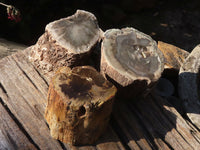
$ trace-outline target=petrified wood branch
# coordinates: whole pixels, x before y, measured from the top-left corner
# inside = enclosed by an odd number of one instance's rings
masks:
[[[133,28],[124,28],[120,30],[118,29],[113,29],[105,31],[104,38],[102,43],[101,52],[101,72],[106,75],[112,79],[117,83],[123,87],[131,86],[131,88],[135,87],[136,92],[132,89],[131,93],[139,94],[143,90],[151,86],[159,79],[164,68],[163,56],[162,51],[158,50],[156,42],[149,36]]]
[[[90,144],[94,143],[104,130],[109,120],[109,116],[112,110],[113,98],[116,92],[116,87],[109,82],[105,80],[95,69],[89,66],[84,66],[80,67],[74,67],[71,71],[71,69],[67,67],[63,67],[57,71],[56,75],[52,79],[50,83],[48,95],[48,102],[46,110],[45,115],[46,120],[49,125],[51,134],[52,137],[61,141],[75,145],[86,144]]]
[[[162,52],[164,56],[165,60],[165,69],[172,69],[178,71],[179,71],[180,68],[183,63],[188,56],[189,54],[190,53],[173,45],[167,43],[161,42],[163,41],[158,41],[158,47]]]
[[[100,38],[100,30],[95,16],[88,12],[80,10],[76,10],[78,11],[73,15],[50,23],[46,26],[45,32],[39,39],[35,46],[33,46],[30,55],[30,59],[36,67],[41,69],[45,73],[55,70],[62,66],[74,66],[79,65],[84,62],[83,60],[88,56],[92,48],[94,48],[96,44]]]
[[[200,100],[199,91],[200,93],[199,84],[199,76],[200,70],[199,72],[200,66],[200,45],[197,45],[194,49],[186,59],[182,66],[181,66],[179,74],[179,95],[183,103],[184,109],[187,115],[192,122],[200,129]]]

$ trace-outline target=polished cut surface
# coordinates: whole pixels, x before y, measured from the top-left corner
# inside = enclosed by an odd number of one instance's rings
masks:
[[[130,69],[134,72],[141,75],[145,74],[143,72],[145,71],[145,73],[147,72],[150,74],[154,73],[157,70],[158,66],[158,61],[156,56],[150,51],[148,51],[150,45],[150,41],[149,39],[141,38],[137,38],[135,32],[131,32],[125,35],[120,35],[116,38],[117,52],[115,56],[123,66]]]
[[[58,42],[61,46],[69,50],[73,53],[80,53],[88,51],[91,47],[91,42],[92,40],[94,45],[95,44],[99,37],[98,38],[99,33],[99,29],[96,18],[94,15],[88,12],[82,10],[78,10],[75,14],[69,17],[58,20],[51,23],[46,26],[46,30],[51,34],[52,38]]]
[[[131,84],[135,80],[147,80],[148,84],[152,81],[156,81],[160,76],[164,68],[164,60],[162,52],[158,48],[156,43],[150,36],[143,33],[133,28],[127,28],[120,29],[113,29],[107,30],[104,34],[104,38],[102,44],[102,49],[101,70],[113,78],[115,78],[114,80],[124,86]],[[118,75],[114,74],[113,75],[113,71],[117,72]]]

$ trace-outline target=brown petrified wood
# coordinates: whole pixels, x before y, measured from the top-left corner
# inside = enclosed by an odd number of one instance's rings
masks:
[[[48,94],[48,101],[46,110],[45,115],[46,120],[49,125],[51,134],[52,137],[61,141],[75,145],[90,144],[94,143],[102,133],[105,129],[109,120],[109,117],[112,110],[113,98],[116,92],[116,87],[106,80],[93,68],[89,66],[82,66],[80,67],[75,67],[72,69],[65,67],[60,68],[52,79],[50,83]]]
[[[101,52],[101,71],[106,77],[106,75],[113,80],[119,84],[120,86],[125,87],[131,86],[132,92],[130,93],[139,93],[145,89],[152,86],[160,77],[164,67],[163,57],[162,52],[158,50],[156,42],[149,36],[133,28],[124,28],[120,30],[118,29],[113,29],[105,31],[104,38],[102,43]],[[139,90],[137,92],[132,89],[135,87],[135,90]]]
[[[200,129],[200,103],[199,90],[199,79],[200,57],[200,45],[197,45],[186,59],[182,66],[181,66],[179,74],[179,95],[183,103],[184,108],[187,115],[192,122],[193,123]]]
[[[91,13],[81,10],[77,10],[77,12],[73,15],[50,23],[46,26],[45,33],[41,36],[36,44],[32,48],[29,59],[33,62],[36,67],[41,69],[45,73],[56,70],[62,66],[75,66],[83,63],[91,51],[99,41],[100,37],[101,30],[99,28],[96,17]]]
[[[158,41],[158,47],[162,52],[164,56],[165,60],[165,69],[173,69],[179,71],[180,68],[183,63],[189,54],[190,53],[186,51],[173,45],[167,43],[161,42],[163,41]]]

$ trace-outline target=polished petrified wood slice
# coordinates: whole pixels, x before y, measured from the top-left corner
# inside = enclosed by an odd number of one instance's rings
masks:
[[[134,84],[136,85],[131,88],[136,87],[136,90],[142,91],[145,88],[149,87],[159,79],[164,68],[163,57],[162,51],[158,50],[156,42],[149,36],[133,28],[124,28],[120,30],[118,29],[113,29],[105,31],[104,38],[102,43],[101,52],[101,72],[106,75],[117,83],[123,87],[132,86],[130,85]],[[132,93],[137,93],[136,91],[132,90],[131,94]]]
[[[80,67],[75,67],[71,69],[67,67],[63,67],[57,71],[56,75],[52,79],[50,83],[48,94],[48,102],[45,114],[46,121],[49,124],[51,136],[54,138],[66,143],[69,143],[74,145],[87,144],[93,144],[102,133],[106,127],[109,120],[109,117],[112,110],[113,99],[116,93],[116,89],[114,85],[108,81],[103,78],[95,69],[89,66],[82,66]]]
[[[86,59],[91,50],[98,42],[101,36],[100,35],[101,31],[99,28],[96,17],[91,13],[81,10],[77,10],[77,12],[73,15],[50,23],[46,26],[45,33],[41,36],[36,44],[32,48],[29,59],[34,63],[36,67],[41,69],[44,73],[48,73],[49,71],[56,70],[62,66],[74,66],[79,65],[84,62],[84,58]]]
[[[180,68],[183,63],[189,54],[190,53],[186,51],[173,45],[167,43],[161,42],[163,41],[158,41],[158,47],[162,52],[164,54],[165,62],[165,69],[171,69],[179,71]]]
[[[200,129],[200,100],[199,91],[200,93],[199,84],[200,75],[199,77],[200,70],[199,72],[200,66],[200,45],[197,45],[194,49],[186,59],[182,66],[181,66],[179,74],[179,95],[183,103],[184,108],[185,112],[191,121]]]

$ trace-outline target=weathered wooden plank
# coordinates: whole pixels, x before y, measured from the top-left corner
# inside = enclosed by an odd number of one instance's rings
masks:
[[[113,130],[110,125],[109,125],[107,129],[104,134],[100,137],[94,145],[90,146],[70,146],[65,144],[65,145],[68,149],[75,150],[97,150],[95,149],[100,150],[125,150],[125,149],[120,140],[116,134]]]
[[[140,101],[137,105],[138,110],[139,108],[139,113],[142,114],[142,121],[146,120],[153,128],[153,132],[155,132],[159,138],[160,138],[172,148],[175,149],[194,149],[200,146],[196,141],[195,146],[194,146],[189,143],[188,142],[187,138],[183,137],[183,134],[179,134],[181,133],[179,132],[186,133],[185,130],[186,130],[189,132],[191,128],[189,127],[184,129],[179,127],[179,130],[175,129],[178,127],[176,126],[181,126],[181,124],[177,118],[177,117],[173,112],[167,109],[161,105],[160,106],[161,109],[155,104],[153,99],[149,97],[148,99]],[[164,110],[166,114],[167,112],[167,118],[163,112]],[[171,119],[172,120],[168,120],[169,116]],[[177,116],[180,118],[182,118],[181,116]],[[190,137],[192,136],[191,134]]]
[[[135,118],[127,109],[123,104],[121,105],[120,103],[120,108],[119,108],[113,113],[118,123],[119,124],[126,135],[130,142],[128,144],[130,148],[136,148],[138,149],[139,147],[143,149],[151,149],[151,147],[145,139],[143,137],[146,135],[140,135],[143,133],[140,128],[136,122]],[[132,130],[133,128],[134,130],[134,131]],[[136,145],[137,143],[137,147]]]
[[[65,147],[65,149],[70,150],[96,150],[96,149],[95,145],[89,145],[77,146],[73,146],[66,143],[62,143]]]
[[[46,98],[39,91],[32,83],[27,77],[24,72],[17,64],[12,58],[12,56],[10,56],[5,58],[0,61],[0,71],[1,69],[0,78],[0,82],[4,88],[7,94],[4,94],[2,98],[4,102],[15,116],[21,123],[26,131],[30,136],[35,143],[37,144],[40,149],[62,149],[62,148],[58,142],[50,137],[49,130],[43,118],[43,115]],[[31,72],[30,70],[29,75]]]
[[[157,139],[154,139],[155,140],[155,144],[153,143],[153,137],[149,137],[151,136],[144,130],[148,130],[144,128],[143,128],[137,117],[123,102],[119,102],[119,104],[115,107],[113,115],[114,115],[115,119],[119,125],[126,137],[127,137],[128,141],[127,141],[130,148],[133,149],[141,149],[146,150],[150,149],[163,148],[165,147],[169,149],[166,144],[165,144],[160,140],[161,141],[157,141]],[[148,126],[148,129],[154,129],[150,126]],[[159,146],[161,144],[162,146],[163,147]],[[134,107],[132,103],[132,107]],[[157,142],[158,145],[156,145]],[[151,132],[150,134],[152,134]]]
[[[155,149],[160,149],[167,150],[171,149],[169,144],[169,146],[164,142],[166,141],[163,141],[160,135],[157,134],[159,133],[157,133],[152,125],[152,124],[149,123],[148,120],[146,120],[142,114],[137,110],[137,108],[132,105],[130,107],[132,108],[129,108],[133,111],[140,120],[140,125],[143,126],[144,130],[147,130],[149,136],[151,136],[148,138],[152,139],[152,143],[154,146],[154,143],[157,148]],[[145,111],[145,108],[144,109]]]
[[[0,59],[6,56],[10,55],[15,52],[20,51],[26,48],[27,46],[13,42],[5,40],[5,39],[0,38]]]
[[[21,69],[27,77],[32,83],[39,92],[43,94],[43,97],[46,97],[47,95],[48,87],[48,83],[47,79],[38,72],[33,65],[30,65],[30,63],[27,58],[29,54],[29,50],[31,49],[26,49],[25,51],[16,53],[16,54],[11,56],[13,60],[15,60],[17,64]]]
[[[152,112],[148,110],[144,112],[143,113],[143,117],[144,115],[143,119],[147,119],[146,120],[152,127],[153,131],[151,131],[149,130],[150,133],[153,132],[154,136],[154,138],[159,138],[164,142],[165,142],[173,148],[176,149],[183,149],[182,145],[180,144],[174,136],[172,132],[175,129],[171,128],[168,128],[168,124],[164,123],[163,123],[161,118],[162,118],[160,114],[152,113],[150,113]],[[144,109],[140,107],[140,111],[142,109]]]
[[[89,145],[83,146],[72,146],[68,144],[64,144],[67,149],[68,150],[96,150],[96,147],[94,146],[87,146]]]
[[[5,92],[0,94],[3,100],[8,106],[11,111],[20,122],[23,126],[26,131],[32,139],[37,145],[41,149],[61,149],[65,147],[64,149],[81,150],[89,150],[87,149],[96,150],[94,149],[106,150],[110,147],[115,147],[120,150],[124,148],[120,141],[115,134],[111,129],[107,131],[105,135],[102,136],[95,145],[91,146],[81,146],[77,147],[68,145],[69,144],[62,143],[62,147],[59,143],[51,137],[50,138],[49,130],[47,126],[43,116],[46,105],[46,101],[48,86],[49,76],[42,76],[39,71],[38,72],[27,59],[29,49],[26,49],[25,51],[17,53],[11,56],[9,56],[0,61],[0,84],[1,82]],[[110,142],[111,138],[114,141]]]
[[[195,149],[199,148],[200,146],[200,133],[195,127],[185,120],[183,118],[177,111],[177,110],[168,103],[164,99],[154,96],[153,99],[158,103],[158,107],[160,107],[163,111],[164,114],[166,118],[168,118],[170,122],[172,122],[174,126],[178,132],[182,137],[182,138],[186,140],[189,145]],[[169,116],[169,112],[173,113],[174,116],[170,115]],[[176,122],[172,121],[175,119],[173,118],[176,118]]]
[[[19,149],[29,149],[33,150],[37,149],[34,145],[34,144],[30,142],[28,138],[24,134],[8,113],[2,104],[0,102],[0,148],[1,150],[6,149],[12,150]],[[1,88],[0,89],[0,100],[2,103],[1,97],[1,93],[3,92]]]
[[[96,147],[99,150],[109,150],[107,149],[112,150],[125,150],[124,146],[122,144],[116,134],[111,127],[112,126],[108,126],[107,130],[105,132],[100,138],[97,142]]]

